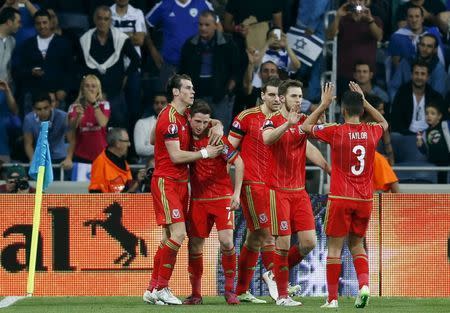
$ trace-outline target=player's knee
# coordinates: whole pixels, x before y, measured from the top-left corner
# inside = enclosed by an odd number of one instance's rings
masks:
[[[315,247],[316,245],[316,241],[315,239],[313,240],[307,240],[300,248],[301,251],[303,255],[305,255],[312,251]]]
[[[234,247],[234,244],[232,238],[228,239],[222,239],[220,242],[221,249],[230,250]]]
[[[177,230],[171,234],[171,239],[175,241],[180,244],[184,241],[187,235],[185,230]]]

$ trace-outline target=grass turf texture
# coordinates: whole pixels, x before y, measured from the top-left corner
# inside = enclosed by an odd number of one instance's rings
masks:
[[[125,312],[129,313],[138,312],[156,312],[160,313],[169,312],[175,312],[210,313],[230,311],[237,312],[245,312],[272,313],[275,311],[293,310],[304,312],[319,312],[336,311],[331,309],[320,309],[319,307],[324,303],[324,299],[316,297],[296,298],[303,302],[303,307],[289,308],[275,306],[274,302],[270,299],[266,297],[264,299],[268,300],[269,304],[244,304],[237,306],[228,306],[223,297],[204,297],[204,305],[190,306],[158,306],[145,304],[140,297],[32,297],[20,301],[7,308],[0,310],[1,313],[5,312],[40,312],[49,313],[56,312],[60,313],[81,312],[114,312],[121,313]],[[446,298],[382,298],[372,297],[364,312],[381,312],[385,313],[394,312],[405,312],[410,313],[421,312],[430,312],[439,313],[450,312],[450,299]],[[354,298],[342,297],[339,300],[339,307],[338,312],[362,312],[361,309],[354,308]]]

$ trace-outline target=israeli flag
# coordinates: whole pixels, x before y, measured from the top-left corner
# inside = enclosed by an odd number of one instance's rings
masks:
[[[314,35],[307,35],[304,28],[299,28],[291,27],[287,33],[288,44],[295,53],[299,58],[302,63],[310,67],[312,66],[322,52],[324,43],[322,39]]]

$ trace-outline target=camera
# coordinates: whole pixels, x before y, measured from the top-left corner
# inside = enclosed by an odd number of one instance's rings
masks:
[[[346,10],[349,12],[354,12],[361,13],[363,10],[363,6],[359,4],[356,4],[350,3],[346,6]]]
[[[150,167],[146,170],[146,174],[144,179],[141,184],[140,190],[142,191],[140,192],[151,192],[150,187],[152,176],[153,176],[154,168]]]
[[[19,191],[29,190],[30,186],[27,180],[25,179],[17,179],[14,184],[15,184],[15,187],[13,192],[16,193]]]

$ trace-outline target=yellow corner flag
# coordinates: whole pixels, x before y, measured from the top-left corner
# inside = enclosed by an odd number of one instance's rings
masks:
[[[33,217],[33,222],[31,246],[29,265],[29,271],[27,285],[27,295],[30,296],[34,293],[34,285],[38,239],[42,200],[42,194],[43,192],[53,180],[53,173],[50,153],[48,141],[48,134],[49,122],[41,122],[40,131],[36,147],[30,167],[29,172],[30,177],[37,180],[36,188],[34,212]]]

